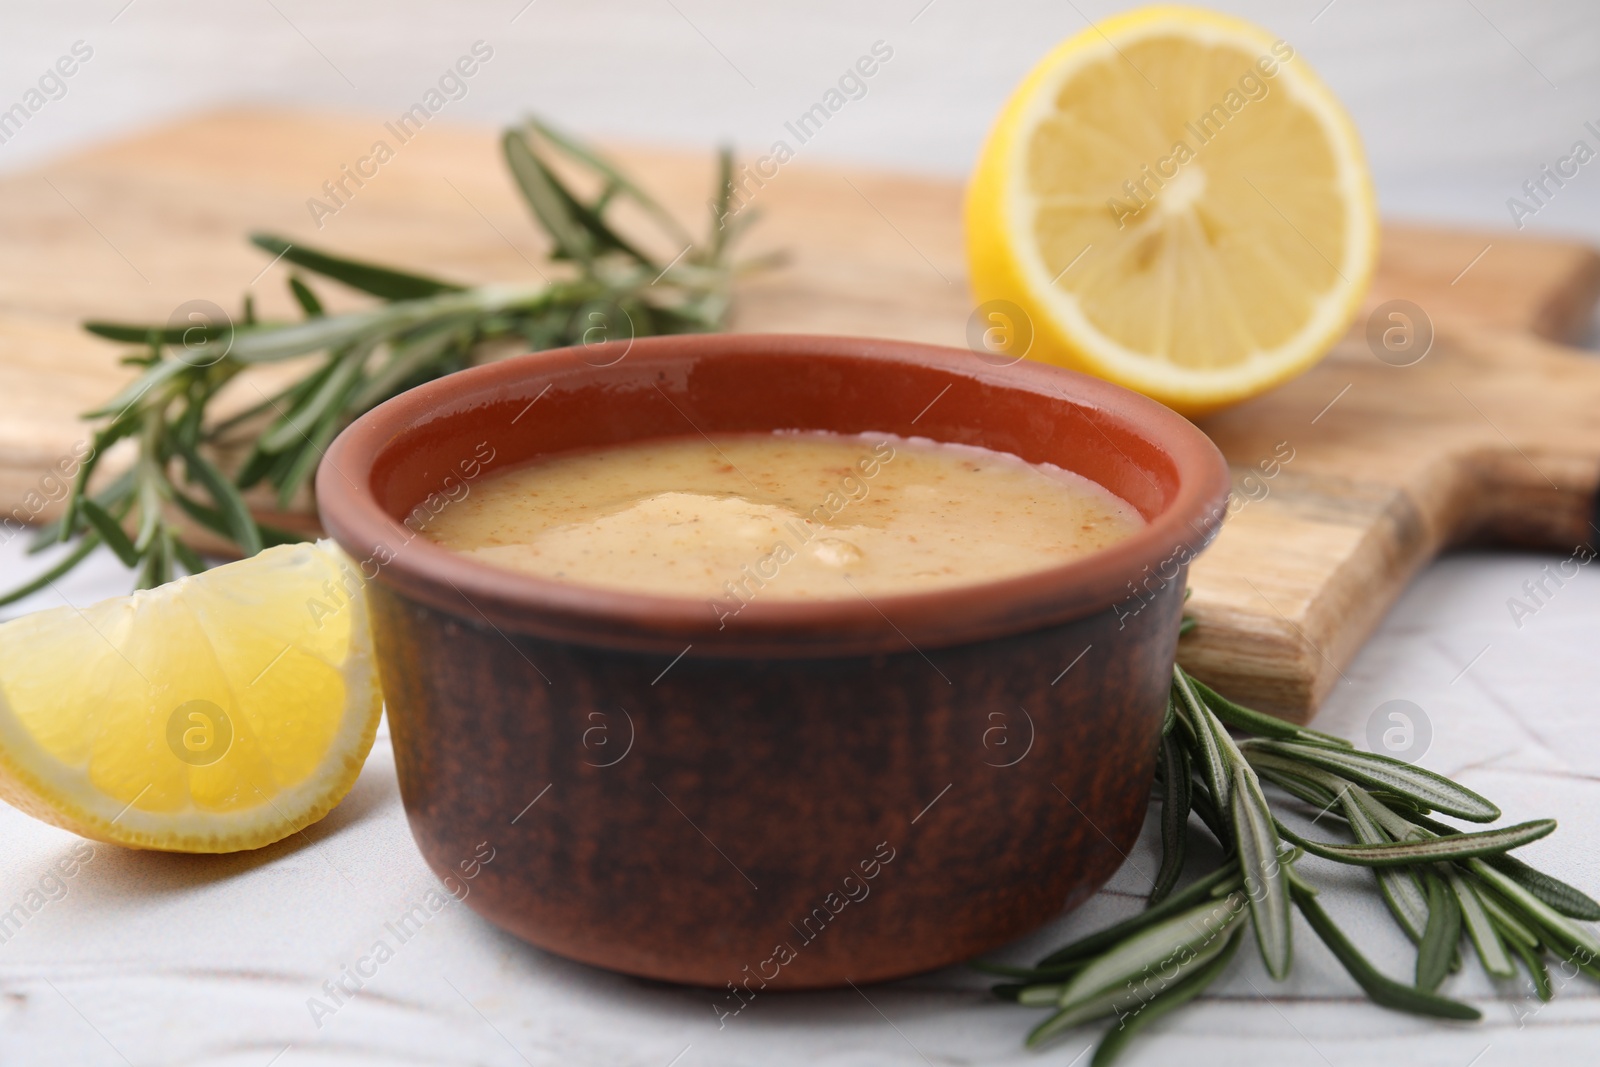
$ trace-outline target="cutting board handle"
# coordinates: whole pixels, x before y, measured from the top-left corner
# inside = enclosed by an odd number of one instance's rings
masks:
[[[1583,551],[1592,556],[1600,547],[1600,433],[1594,454],[1529,453],[1514,446],[1473,452],[1448,461],[1451,490],[1445,509],[1446,547],[1490,545],[1549,551],[1569,555]]]

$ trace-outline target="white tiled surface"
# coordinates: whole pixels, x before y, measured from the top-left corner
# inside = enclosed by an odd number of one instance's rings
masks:
[[[531,951],[452,904],[400,950],[354,1001],[316,1028],[306,1002],[433,884],[405,829],[386,740],[381,739],[353,795],[301,841],[234,858],[178,857],[97,848],[94,858],[0,950],[0,1064],[313,1064],[317,1063],[699,1065],[1071,1064],[1089,1038],[1076,1036],[1039,1058],[1018,1047],[1037,1013],[987,1000],[978,976],[955,970],[869,991],[765,998],[718,1032],[707,994],[645,985]],[[0,150],[0,170],[26,166],[73,146],[221,103],[265,100],[389,114],[406,106],[475,38],[491,42],[498,53],[451,115],[498,122],[532,108],[586,132],[699,145],[723,136],[761,148],[877,38],[893,43],[895,59],[810,147],[820,157],[962,173],[1005,91],[1049,44],[1120,4],[955,0],[757,5],[710,0],[480,0],[466,3],[146,0],[61,0],[0,11],[0,108],[22,96],[35,74],[80,38],[97,51],[68,89]],[[1386,212],[1505,226],[1505,198],[1600,118],[1600,8],[1578,1],[1529,5],[1500,0],[1282,2],[1224,3],[1291,40],[1350,105],[1366,139]],[[1510,818],[1555,815],[1563,828],[1526,854],[1581,887],[1600,885],[1600,732],[1592,724],[1600,681],[1600,573],[1588,569],[1518,631],[1504,604],[1550,557],[1475,554],[1452,557],[1427,572],[1388,619],[1319,716],[1318,726],[1359,740],[1375,707],[1398,697],[1422,706],[1435,732],[1425,765],[1456,775],[1500,802]],[[1590,1063],[1600,1030],[1600,996],[1589,981],[1574,982],[1543,1010],[1517,985],[1503,1001],[1474,973],[1451,979],[1450,992],[1480,1002],[1487,1019],[1476,1027],[1424,1023],[1371,1007],[1302,925],[1294,979],[1278,987],[1246,956],[1204,1004],[1160,1023],[1130,1053],[1129,1064],[1426,1064],[1489,1067],[1525,1060]],[[22,898],[75,839],[0,807],[0,911]],[[1019,961],[1133,908],[1156,859],[1148,839],[1103,895],[1012,952]],[[1402,973],[1410,954],[1379,909],[1359,895],[1330,893],[1331,905],[1391,973]],[[1586,167],[1531,225],[1600,235],[1600,170]],[[79,604],[123,591],[127,579],[111,560],[58,585]],[[0,549],[0,586],[23,573],[16,543]]]

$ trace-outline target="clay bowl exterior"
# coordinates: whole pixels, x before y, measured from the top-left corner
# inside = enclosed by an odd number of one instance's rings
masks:
[[[566,957],[644,977],[715,987],[714,1008],[730,1013],[760,989],[821,987],[888,979],[964,961],[1024,934],[1086,898],[1118,868],[1143,823],[1174,656],[1188,561],[1214,536],[1230,483],[1223,457],[1198,429],[1160,404],[1096,379],[1032,363],[994,368],[969,352],[891,341],[799,336],[678,336],[530,355],[465,371],[414,389],[360,418],[333,443],[316,481],[325,526],[368,577],[373,627],[404,804],[421,854],[473,910],[529,942]],[[1149,525],[1096,556],[1023,577],[941,592],[800,604],[749,596],[712,602],[584,588],[498,570],[441,549],[416,532],[486,476],[550,452],[659,437],[780,429],[881,432],[986,446],[1081,472],[1136,505]]]

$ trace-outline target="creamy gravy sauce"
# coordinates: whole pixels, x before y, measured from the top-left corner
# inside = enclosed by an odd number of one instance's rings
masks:
[[[429,521],[422,533],[445,547],[496,566],[573,583],[662,595],[713,598],[736,607],[749,600],[817,600],[925,591],[1020,575],[1084,556],[1126,537],[1144,524],[1134,507],[1082,476],[986,449],[890,436],[786,432],[652,440],[553,457],[487,477]]]

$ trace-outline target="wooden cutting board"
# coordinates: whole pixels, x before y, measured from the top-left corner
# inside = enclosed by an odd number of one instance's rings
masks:
[[[1594,534],[1594,495],[1600,480],[1600,364],[1561,344],[1587,331],[1600,286],[1600,256],[1584,245],[1512,235],[1387,226],[1375,288],[1355,329],[1321,365],[1286,387],[1202,422],[1235,466],[1236,511],[1190,576],[1199,628],[1181,646],[1182,662],[1229,694],[1298,719],[1309,715],[1415,572],[1448,545],[1469,542],[1525,544],[1567,555]],[[545,248],[506,178],[491,130],[431,125],[406,144],[319,229],[306,202],[388,134],[380,120],[232,110],[190,120],[0,181],[0,501],[53,515],[46,472],[85,439],[77,414],[106,398],[127,376],[116,347],[85,336],[76,325],[85,317],[164,321],[178,305],[201,298],[234,310],[249,291],[265,315],[291,316],[283,270],[244,242],[247,230],[267,230],[338,251],[470,282],[536,280]],[[796,159],[749,198],[764,213],[748,251],[787,249],[788,265],[740,288],[734,329],[890,336],[962,347],[972,306],[965,284],[957,182],[824,167]],[[705,219],[711,155],[626,149],[615,154],[685,219]],[[1379,315],[1378,342],[1368,344],[1370,312],[1394,300],[1411,301],[1406,320]],[[1433,336],[1404,348],[1406,326]]]

